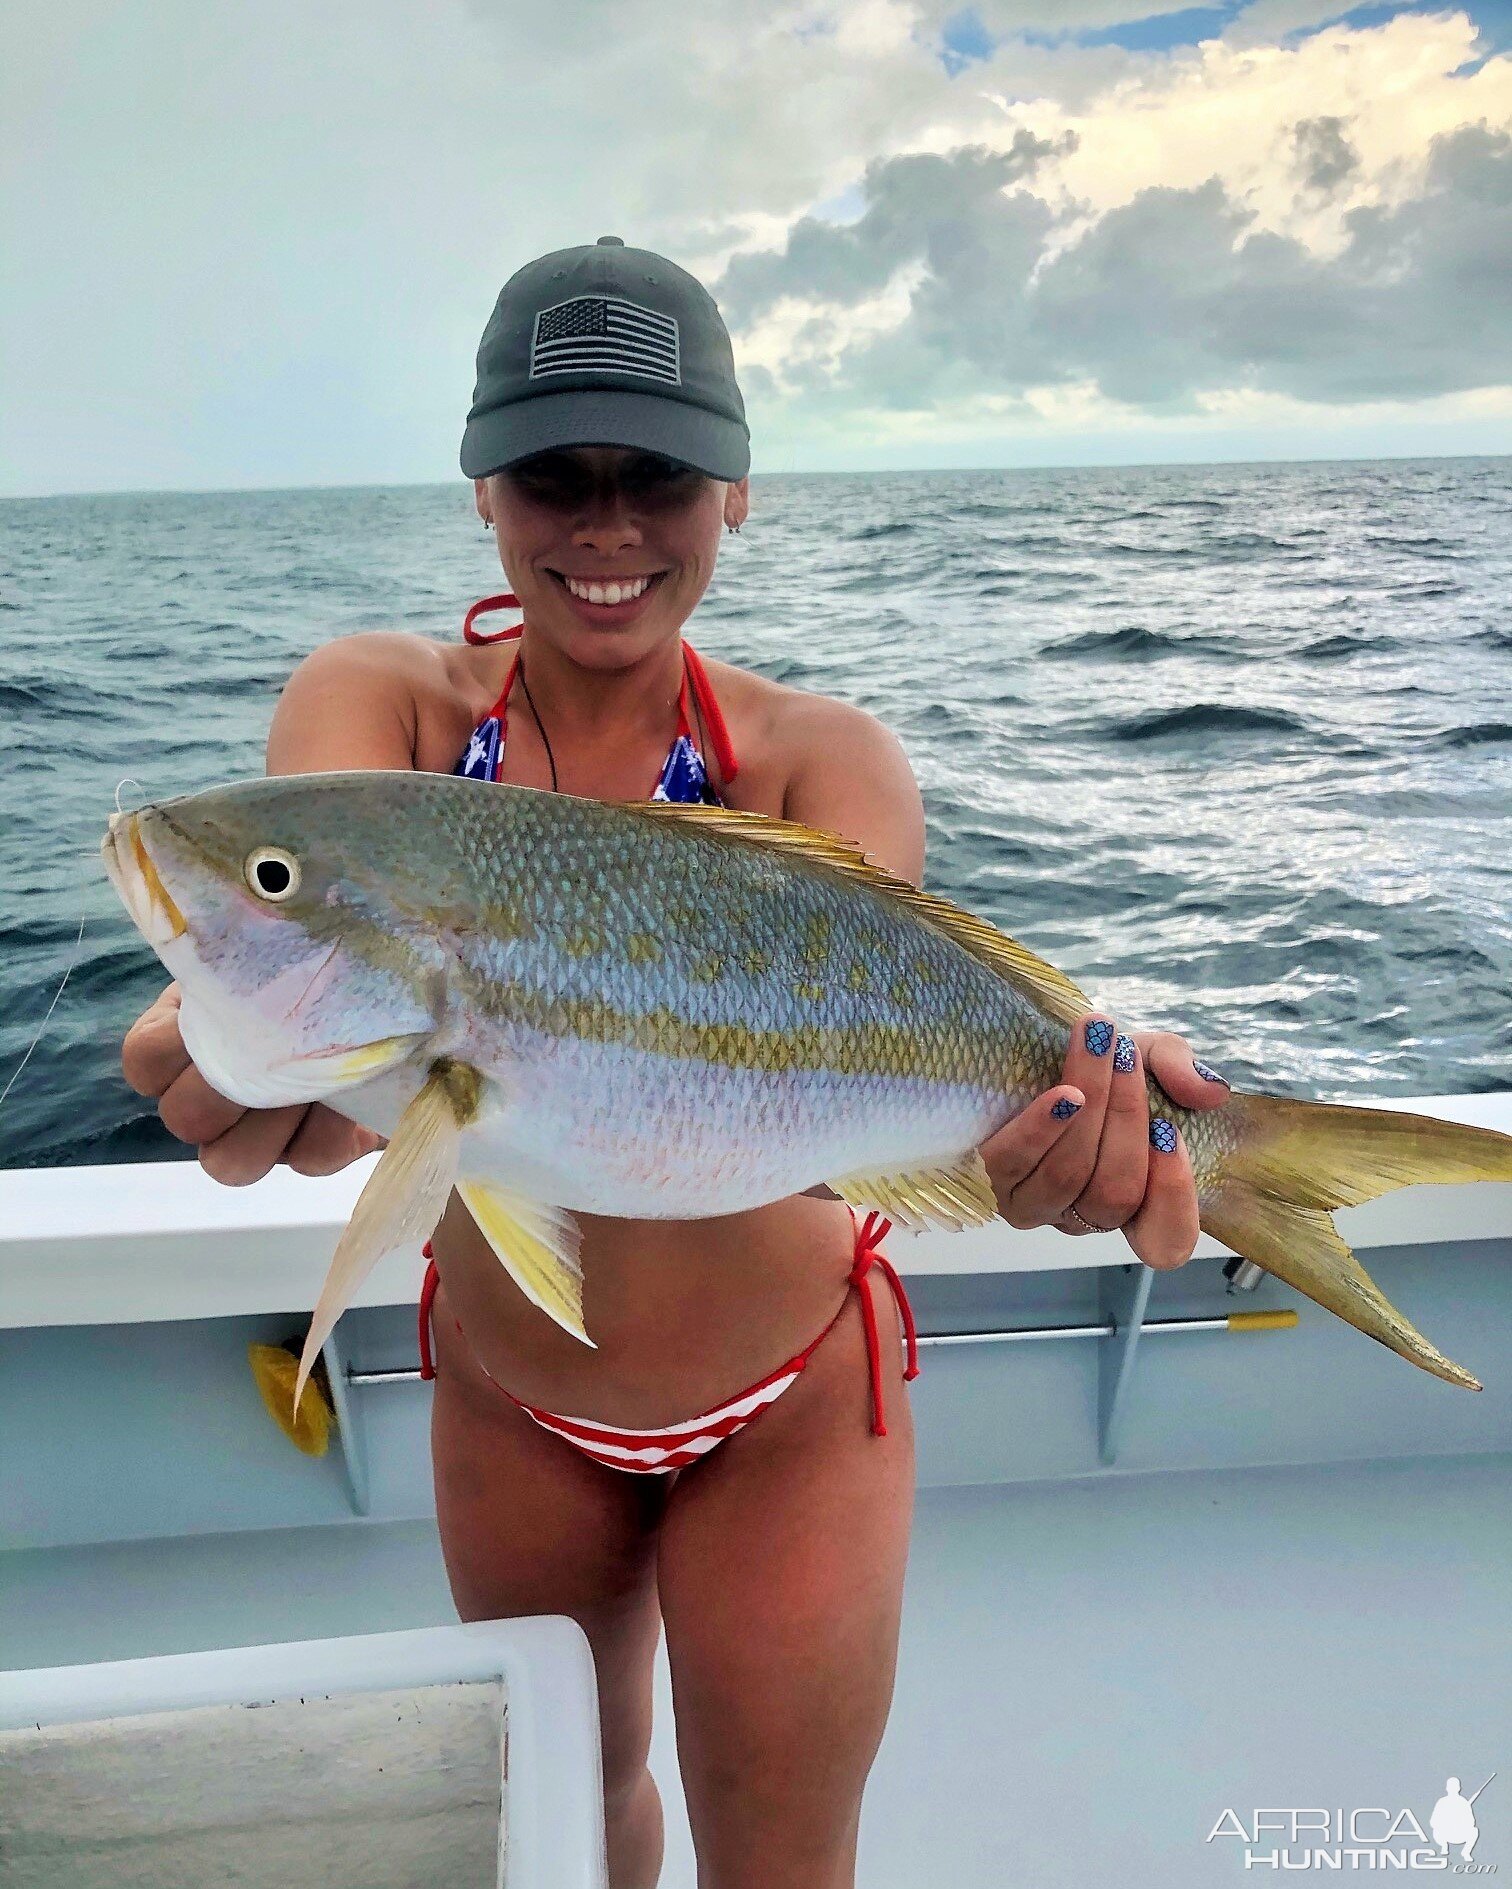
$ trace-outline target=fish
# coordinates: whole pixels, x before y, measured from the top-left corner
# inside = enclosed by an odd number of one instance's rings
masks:
[[[714,806],[594,800],[425,772],[361,770],[235,781],[113,815],[100,848],[107,874],[139,931],[180,986],[184,1048],[212,1087],[249,1109],[318,1101],[388,1140],[335,1248],[300,1358],[293,1408],[339,1315],[383,1253],[430,1236],[455,1189],[491,1248],[530,1301],[587,1346],[577,1213],[690,1220],[756,1208],[820,1185],[911,1230],[986,1225],[998,1211],[979,1146],[1060,1079],[1072,1028],[1095,1007],[1064,973],[985,920],[888,872],[843,838],[799,823]],[[1382,1294],[1335,1228],[1331,1212],[1410,1185],[1512,1180],[1512,1136],[1419,1115],[1235,1089],[1218,1110],[1185,1110],[1146,1072],[1148,1108],[1176,1123],[1186,1141],[1204,1232],[1428,1373],[1474,1391],[1481,1382],[1440,1353]]]

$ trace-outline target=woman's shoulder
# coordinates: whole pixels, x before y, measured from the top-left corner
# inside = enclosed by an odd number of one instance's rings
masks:
[[[460,747],[470,691],[477,694],[477,679],[455,671],[448,646],[412,632],[371,629],[339,637],[318,646],[298,663],[283,688],[270,731],[270,756],[278,756],[286,746],[303,755],[313,742],[330,742],[339,728],[343,744],[383,741],[397,756],[400,733],[413,766],[438,768],[443,749]]]
[[[742,779],[767,803],[758,810],[779,811],[789,802],[792,790],[813,776],[881,769],[886,776],[911,773],[898,736],[874,715],[850,702],[774,680],[718,660],[704,658],[709,680],[729,728]],[[741,805],[752,804],[742,795]]]

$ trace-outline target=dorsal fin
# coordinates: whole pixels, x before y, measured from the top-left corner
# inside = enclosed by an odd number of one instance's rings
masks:
[[[1095,1007],[1069,978],[1005,933],[948,900],[923,891],[873,862],[852,842],[801,823],[706,804],[640,801],[616,804],[642,817],[690,824],[719,839],[786,854],[807,865],[859,883],[880,896],[893,899],[958,944],[1047,1013],[1070,1026]]]

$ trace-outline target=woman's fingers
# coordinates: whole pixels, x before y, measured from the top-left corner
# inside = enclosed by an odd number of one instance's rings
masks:
[[[240,1119],[223,1133],[199,1147],[200,1164],[211,1177],[228,1186],[246,1186],[265,1176],[280,1158],[312,1104],[293,1104],[270,1109],[242,1110]]]
[[[179,1016],[181,991],[174,981],[132,1025],[122,1043],[122,1066],[126,1081],[138,1093],[156,1098],[162,1124],[178,1139],[198,1146],[200,1163],[210,1176],[226,1185],[243,1186],[261,1179],[279,1160],[305,1175],[330,1175],[382,1145],[382,1138],[321,1104],[294,1104],[272,1109],[249,1109],[214,1090],[190,1059],[182,1039]]]
[[[130,1027],[122,1042],[121,1058],[124,1078],[132,1089],[145,1096],[160,1097],[191,1063],[179,1030],[180,989],[173,981]]]
[[[227,1132],[249,1112],[244,1106],[225,1097],[213,1088],[191,1062],[158,1098],[158,1111],[165,1128],[179,1140],[196,1145],[215,1140]]]
[[[1182,1107],[1199,1112],[1222,1106],[1230,1099],[1231,1089],[1225,1078],[1207,1064],[1196,1058],[1185,1038],[1172,1032],[1135,1033],[1134,1038],[1149,1074],[1171,1100]]]
[[[296,1172],[308,1176],[331,1175],[383,1145],[383,1138],[322,1104],[316,1103],[310,1106],[279,1159]]]
[[[1036,1164],[1022,1173],[1006,1202],[1000,1197],[1000,1209],[1009,1223],[1021,1229],[1058,1223],[1067,1205],[1078,1202],[1098,1166],[1104,1121],[1115,1084],[1128,1082],[1113,1066],[1120,1034],[1112,1020],[1093,1013],[1073,1025],[1063,1065],[1062,1080],[1086,1097],[1086,1105]],[[1136,1196],[1128,1211],[1133,1211],[1141,1196]]]
[[[999,1213],[1009,1223],[1021,1229],[1043,1222],[1016,1218],[1015,1192],[1027,1176],[1035,1172],[1047,1155],[1063,1141],[1070,1127],[1085,1110],[1085,1097],[1078,1087],[1062,1084],[1036,1097],[1029,1105],[981,1146],[980,1150],[996,1197]]]
[[[1141,1208],[1120,1229],[1138,1258],[1153,1269],[1173,1269],[1186,1263],[1192,1256],[1201,1231],[1196,1189],[1184,1140],[1175,1124],[1160,1118],[1152,1126],[1148,1185]]]
[[[1149,1111],[1143,1063],[1133,1036],[1117,1030],[1109,1059],[1111,1078],[1092,1170],[1080,1192],[1058,1203],[1058,1211],[1073,1205],[1077,1215],[1097,1228],[1118,1229],[1135,1215],[1145,1197],[1149,1162]],[[1083,1231],[1074,1220],[1071,1227]]]
[[[247,1112],[243,1106],[216,1092],[193,1064],[184,1045],[180,1027],[180,989],[175,981],[142,1013],[123,1039],[121,1056],[124,1078],[137,1093],[155,1098],[163,1125],[178,1139],[194,1145],[213,1141],[227,1133]]]

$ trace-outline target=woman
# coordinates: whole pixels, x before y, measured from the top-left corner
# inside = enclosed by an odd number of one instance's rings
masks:
[[[594,1648],[600,1697],[609,1858],[614,1889],[654,1884],[663,1848],[661,1804],[648,1770],[654,1646],[665,1623],[680,1757],[702,1883],[725,1889],[852,1884],[861,1796],[891,1702],[913,1487],[913,1437],[901,1363],[903,1299],[870,1289],[879,1231],[822,1189],[739,1215],[680,1224],[582,1218],[585,1315],[598,1349],[588,1351],[517,1290],[454,1193],[433,1239],[420,1334],[427,1365],[434,1332],[433,1452],[439,1529],[455,1602],[463,1619],[563,1611],[579,1621]],[[703,798],[840,832],[916,883],[925,857],[921,798],[898,741],[866,713],[694,655],[680,634],[711,578],[722,533],[747,517],[749,441],[727,333],[708,292],[666,259],[607,238],[530,263],[506,284],[484,337],[461,461],[524,619],[517,637],[485,638],[470,611],[460,647],[402,634],[353,635],[317,650],[293,672],[269,732],[268,773],[414,767],[610,799]],[[1119,1228],[1148,1265],[1184,1264],[1199,1234],[1194,1186],[1180,1137],[1148,1123],[1143,1064],[1187,1107],[1218,1106],[1228,1091],[1172,1034],[1129,1036],[1095,1014],[1074,1035],[1063,1077],[983,1149],[1002,1215],[1015,1227]],[[126,1037],[124,1072],[219,1181],[241,1186],[282,1161],[304,1174],[332,1173],[378,1143],[322,1105],[245,1111],[213,1093],[184,1055],[173,985]]]

